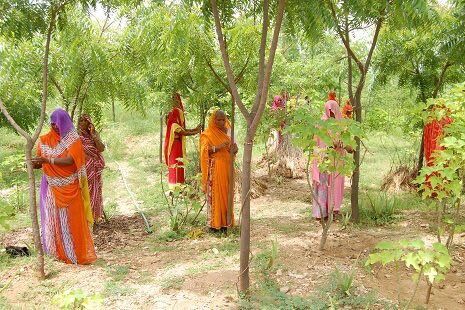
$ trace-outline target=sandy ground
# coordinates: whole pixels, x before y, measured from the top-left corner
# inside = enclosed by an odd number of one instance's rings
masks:
[[[145,233],[142,219],[137,215],[120,215],[99,227],[95,234],[95,244],[99,259],[92,266],[70,266],[48,259],[46,267],[49,276],[47,280],[39,281],[34,275],[34,260],[22,259],[11,267],[3,271],[0,277],[1,295],[12,309],[55,308],[51,301],[53,297],[68,288],[76,289],[80,288],[87,294],[99,294],[104,297],[103,306],[108,309],[219,309],[238,308],[237,280],[239,264],[239,249],[236,237],[218,237],[205,232],[195,239],[187,238],[170,242],[159,240],[162,218],[150,218],[156,229],[152,235]],[[327,275],[337,267],[341,270],[355,269],[357,285],[366,290],[375,289],[381,297],[393,301],[397,300],[398,288],[395,272],[389,268],[374,268],[371,272],[364,269],[361,262],[379,241],[412,238],[432,239],[428,229],[428,220],[420,213],[407,214],[404,218],[408,219],[389,227],[377,228],[343,228],[337,223],[333,226],[324,252],[318,251],[319,238],[321,231],[319,224],[308,217],[307,189],[304,180],[285,180],[279,185],[265,179],[268,188],[262,196],[252,201],[252,256],[269,247],[273,241],[277,241],[278,249],[277,270],[273,276],[283,289],[292,295],[309,296]],[[465,235],[460,235],[456,241],[452,270],[443,284],[434,286],[429,309],[465,309]],[[22,229],[10,233],[2,237],[1,244],[18,244],[31,239],[31,229]],[[407,299],[413,289],[411,277],[403,268],[400,277],[400,297]],[[415,302],[422,305],[426,290],[425,285],[421,283]],[[252,271],[252,282],[259,278]]]

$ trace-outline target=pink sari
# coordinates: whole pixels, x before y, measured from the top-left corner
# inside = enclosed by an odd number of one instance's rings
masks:
[[[94,219],[97,220],[101,219],[103,216],[103,202],[102,191],[103,185],[102,176],[102,172],[105,166],[105,162],[103,156],[98,150],[96,145],[89,132],[85,131],[80,133],[80,137],[82,142],[85,154],[86,160],[86,168],[89,187],[89,191],[91,200],[91,205]],[[91,123],[90,117],[86,116],[86,119]]]
[[[326,174],[319,171],[317,159],[314,159],[312,165],[313,197],[313,207],[312,214],[314,218],[320,219],[322,215],[320,211],[320,206],[324,218],[328,216],[329,211],[332,207],[333,213],[339,213],[343,198],[344,188],[344,176],[337,173]],[[321,119],[327,121],[330,117],[330,110],[334,113],[336,119],[342,119],[342,115],[340,111],[338,103],[334,100],[328,100],[325,104],[325,112]],[[317,153],[327,148],[327,146],[320,138],[316,136],[317,145],[314,152]],[[342,154],[345,154],[345,150],[342,148],[335,149]]]

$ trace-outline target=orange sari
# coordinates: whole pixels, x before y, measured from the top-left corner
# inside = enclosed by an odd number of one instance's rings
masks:
[[[227,223],[228,197],[229,189],[230,163],[231,157],[229,151],[225,148],[213,153],[209,154],[209,148],[227,142],[231,142],[230,135],[224,132],[215,125],[215,112],[213,112],[209,120],[208,128],[201,134],[200,141],[200,154],[203,190],[207,196],[207,222],[209,227],[216,229],[227,227],[232,227],[234,224],[234,214],[231,215],[231,223]],[[230,126],[227,124],[228,132]]]
[[[80,264],[88,264],[96,260],[96,256],[93,241],[90,233],[89,224],[93,224],[93,220],[85,166],[86,162],[82,143],[77,132],[73,129],[62,138],[53,129],[47,134],[40,137],[37,153],[39,157],[58,158],[64,158],[70,156],[74,159],[74,164],[67,166],[61,166],[49,164],[42,164],[43,174],[41,185],[40,198],[42,243],[45,253],[55,257],[67,263]]]

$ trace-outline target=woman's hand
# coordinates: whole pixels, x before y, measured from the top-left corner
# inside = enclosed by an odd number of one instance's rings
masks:
[[[46,158],[42,157],[36,157],[31,159],[32,165],[34,169],[41,169],[43,164],[48,164],[49,162],[50,161]]]
[[[333,144],[335,149],[338,149],[343,148],[343,145],[341,141],[335,141]]]
[[[95,127],[91,122],[88,127],[89,132],[92,136],[95,135]]]
[[[234,155],[236,155],[238,151],[238,147],[236,143],[234,143],[231,148],[232,148],[232,151]]]
[[[194,130],[195,133],[200,133],[202,128],[201,124],[198,124],[198,125]]]
[[[225,148],[229,148],[230,144],[230,142],[226,142],[224,143],[223,143],[217,146],[216,149],[218,151]]]
[[[347,152],[351,154],[355,152],[354,151],[353,148],[349,146],[345,146],[344,148]]]

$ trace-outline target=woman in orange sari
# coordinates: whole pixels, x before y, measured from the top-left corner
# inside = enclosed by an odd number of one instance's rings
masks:
[[[81,140],[68,113],[62,109],[56,109],[51,116],[51,128],[50,132],[40,137],[37,152],[38,157],[33,159],[35,168],[42,168],[43,172],[40,190],[41,236],[43,248],[45,253],[65,262],[75,264],[89,264],[96,260],[94,246],[89,227],[93,222],[86,172],[86,163],[84,151]]]
[[[216,110],[212,112],[209,120],[207,129],[201,134],[200,141],[200,154],[203,190],[207,197],[207,224],[212,230],[219,231],[217,230],[225,231],[228,227],[232,227],[234,223],[233,214],[231,214],[231,223],[227,222],[229,183],[230,176],[231,146],[234,154],[236,154],[238,149],[236,144],[231,145],[230,128],[229,122],[224,111],[220,110]]]
[[[179,93],[174,93],[172,98],[173,102],[173,108],[166,118],[167,125],[164,148],[165,161],[168,167],[168,182],[170,186],[177,184],[181,184],[185,182],[185,177],[183,160],[186,154],[185,148],[186,146],[186,136],[194,135],[199,133],[201,129],[201,125],[199,125],[194,129],[186,129],[184,113],[184,107]]]

